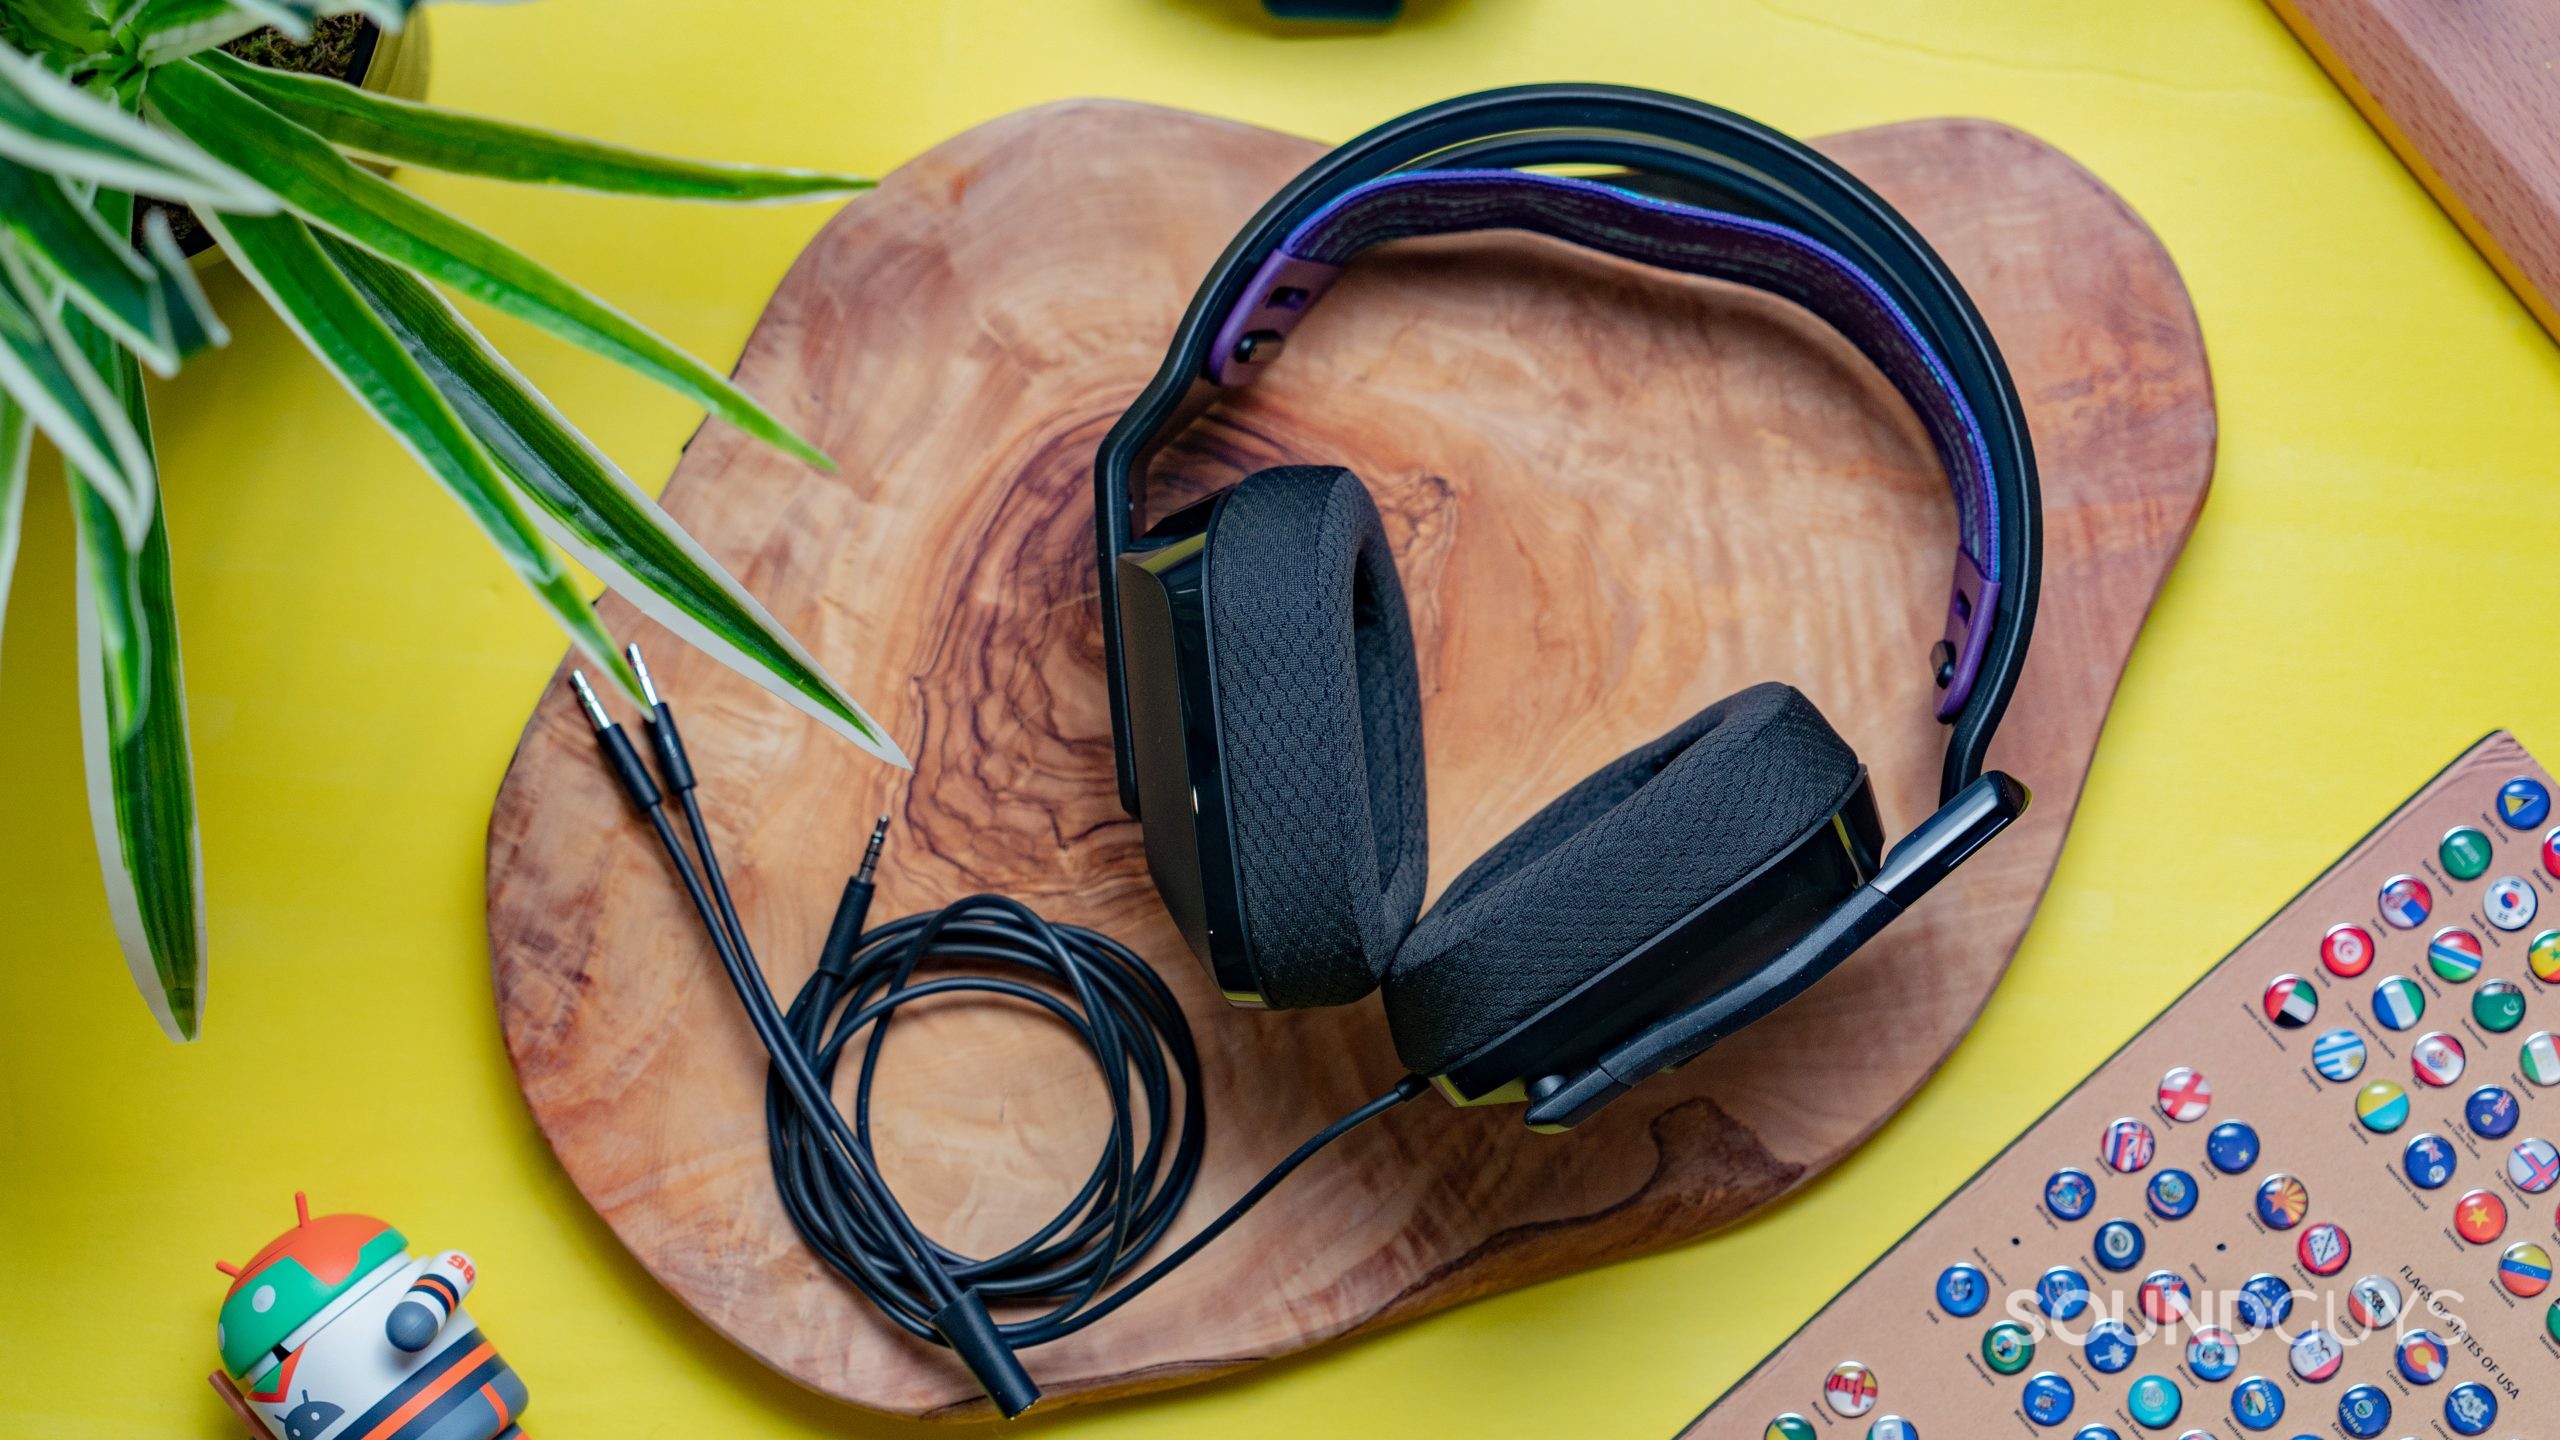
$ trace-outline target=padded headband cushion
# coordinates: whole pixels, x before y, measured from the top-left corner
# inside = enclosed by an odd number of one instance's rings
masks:
[[[1416,919],[1428,868],[1419,689],[1408,613],[1379,514],[1358,478],[1340,468],[1304,466],[1265,470],[1244,480],[1221,501],[1209,534],[1208,614],[1230,814],[1241,880],[1249,957],[1267,1003],[1277,1008],[1341,1004],[1368,994]]]
[[[1384,986],[1384,1002],[1399,1056],[1413,1072],[1436,1075],[1544,1007],[1780,852],[1846,801],[1857,779],[1858,759],[1806,696],[1789,686],[1767,682],[1713,704],[1659,739],[1615,759],[1533,816],[1457,877],[1401,948]]]

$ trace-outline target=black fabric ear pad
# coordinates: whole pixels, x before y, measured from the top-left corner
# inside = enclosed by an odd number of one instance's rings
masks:
[[[1295,1007],[1347,1003],[1368,993],[1414,923],[1426,879],[1427,846],[1419,690],[1409,616],[1379,515],[1361,482],[1343,468],[1302,466],[1265,470],[1245,479],[1222,501],[1209,530],[1208,617],[1227,790],[1251,963],[1270,1006]]]
[[[1458,876],[1402,946],[1382,990],[1400,1060],[1417,1073],[1436,1075],[1561,996],[1784,849],[1847,800],[1859,769],[1855,754],[1806,697],[1788,685],[1754,685],[1710,706],[1669,733],[1611,762],[1534,815]]]

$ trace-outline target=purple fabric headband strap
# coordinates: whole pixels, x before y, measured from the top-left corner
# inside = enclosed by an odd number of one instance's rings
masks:
[[[1960,710],[1979,668],[1999,598],[1999,525],[1989,450],[1972,409],[1944,364],[1895,300],[1847,257],[1801,233],[1763,221],[1664,201],[1596,182],[1515,170],[1398,172],[1349,190],[1297,227],[1265,261],[1222,325],[1210,353],[1209,378],[1222,385],[1249,383],[1279,353],[1286,338],[1353,256],[1374,244],[1433,234],[1506,229],[1540,233],[1654,266],[1752,286],[1794,301],[1836,329],[1873,361],[1922,419],[1949,479],[1958,511],[1960,542],[1945,634],[1954,676],[1937,697],[1940,719]]]

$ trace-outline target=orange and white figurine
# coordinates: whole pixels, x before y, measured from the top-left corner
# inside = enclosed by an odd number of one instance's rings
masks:
[[[529,1398],[524,1385],[461,1308],[477,1277],[469,1256],[451,1249],[419,1262],[408,1254],[403,1234],[374,1218],[350,1214],[311,1217],[304,1195],[296,1194],[297,1223],[243,1266],[217,1265],[233,1281],[221,1308],[216,1339],[224,1368],[211,1381],[258,1440],[524,1440],[517,1422]]]

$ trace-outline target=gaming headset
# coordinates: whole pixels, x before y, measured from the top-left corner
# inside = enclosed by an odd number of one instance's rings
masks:
[[[1100,446],[1095,483],[1101,601],[1118,784],[1169,912],[1228,1000],[1245,1006],[1344,1004],[1379,989],[1400,1059],[1459,1103],[1525,1099],[1533,1128],[1561,1129],[1775,1009],[1842,961],[2024,810],[2026,789],[1982,762],[2024,663],[2038,588],[2040,517],[2036,472],[2020,401],[1986,325],[1944,264],[1902,217],[1838,165],[1794,139],[1712,106],[1660,93],[1598,85],[1534,85],[1436,104],[1368,132],[1300,173],[1234,239],[1191,301],[1162,368]],[[1134,534],[1149,458],[1222,390],[1256,380],[1355,254],[1397,238],[1493,230],[1529,231],[1660,268],[1744,284],[1793,300],[1858,345],[1919,415],[1953,488],[1962,534],[1944,634],[1933,650],[1938,719],[1951,726],[1937,811],[1888,850],[1864,767],[1811,702],[1790,686],[1764,683],[1729,696],[1580,781],[1466,868],[1417,924],[1427,869],[1419,683],[1405,602],[1379,515],[1359,480],[1342,468],[1299,464],[1260,471]],[[1576,179],[1532,167],[1605,169]]]

